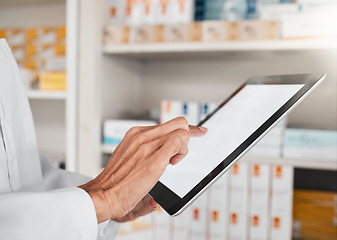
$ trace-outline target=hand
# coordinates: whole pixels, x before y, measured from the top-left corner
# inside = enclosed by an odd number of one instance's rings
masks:
[[[188,152],[188,143],[190,136],[203,136],[208,130],[202,127],[188,126],[187,120],[183,117],[179,117],[161,125],[148,127],[134,127],[129,130],[122,141],[111,156],[105,169],[93,180],[79,187],[88,192],[92,199],[95,207],[98,223],[111,219],[125,221],[124,217],[131,219],[140,214],[149,211],[149,202],[145,203],[140,201],[145,201],[147,193],[151,190],[165,170],[168,164],[176,164],[184,158]],[[130,213],[129,217],[125,216]]]

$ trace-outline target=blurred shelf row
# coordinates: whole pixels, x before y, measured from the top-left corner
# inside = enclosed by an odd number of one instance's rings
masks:
[[[310,50],[322,50],[337,49],[336,39],[304,39],[300,40],[276,40],[254,41],[229,42],[209,43],[174,43],[152,44],[111,45],[107,44],[103,46],[103,53],[108,54],[130,56],[137,55],[144,57],[163,54],[177,54],[181,53],[185,54],[202,53],[208,53],[216,55],[216,54],[228,52],[260,51],[287,51]]]
[[[310,169],[329,170],[337,170],[337,163],[335,162],[320,161],[319,159],[315,160],[308,160],[294,159],[282,158],[266,157],[244,156],[240,161],[248,163],[256,164],[283,165],[292,166],[296,168]],[[106,144],[102,144],[101,149],[102,153],[107,154],[111,154],[115,151],[116,147]]]
[[[50,91],[32,90],[28,90],[27,93],[28,98],[32,100],[66,100],[67,98],[67,92],[65,91]]]

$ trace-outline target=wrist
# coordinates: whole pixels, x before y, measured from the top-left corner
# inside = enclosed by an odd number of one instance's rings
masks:
[[[103,190],[90,184],[91,182],[88,183],[80,186],[79,187],[87,192],[91,198],[93,202],[96,214],[97,222],[100,223],[110,219],[109,212],[107,208],[106,207],[106,201],[104,195]]]

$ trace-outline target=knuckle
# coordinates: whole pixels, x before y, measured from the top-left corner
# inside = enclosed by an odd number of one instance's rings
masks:
[[[139,133],[135,135],[134,141],[135,143],[140,145],[144,143],[146,139],[146,135],[145,137],[144,133]]]
[[[186,118],[184,117],[178,117],[177,120],[179,120],[180,123],[184,125],[188,126],[188,122]]]
[[[139,128],[137,127],[133,127],[131,128],[127,131],[126,136],[132,136],[138,133],[139,132]]]

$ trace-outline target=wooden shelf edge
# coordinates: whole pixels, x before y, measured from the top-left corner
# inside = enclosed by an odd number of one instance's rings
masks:
[[[296,168],[312,169],[329,170],[337,171],[337,162],[329,161],[308,160],[294,159],[279,158],[269,157],[271,158],[266,157],[262,157],[244,156],[240,161],[253,164],[258,164],[279,165],[287,165],[292,166]],[[102,144],[102,153],[108,154],[112,154],[116,147],[110,146],[106,144]]]

